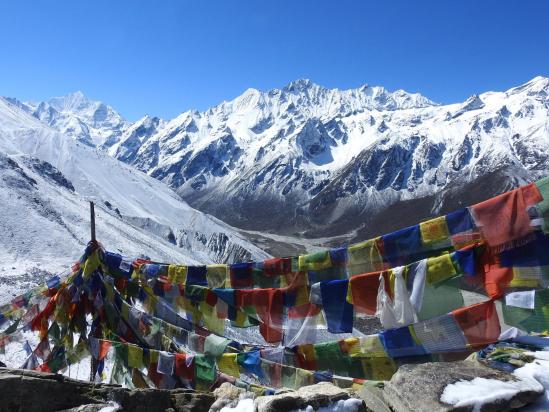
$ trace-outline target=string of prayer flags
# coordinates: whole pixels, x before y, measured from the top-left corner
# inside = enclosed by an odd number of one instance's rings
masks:
[[[131,259],[102,249],[97,242],[90,243],[69,277],[53,276],[39,289],[17,297],[0,308],[0,350],[9,342],[22,342],[22,331],[33,330],[39,333],[38,346],[25,345],[28,355],[24,367],[57,373],[89,353],[98,361],[96,377],[100,378],[110,346],[115,348],[114,380],[132,387],[193,388],[207,391],[226,380],[259,394],[272,393],[272,387],[296,387],[324,380],[350,386],[357,379],[389,379],[401,363],[464,358],[472,350],[498,341],[501,329],[494,301],[502,298],[504,321],[525,330],[539,332],[549,329],[549,297],[547,293],[549,262],[547,225],[548,178],[481,203],[347,247],[330,249],[295,257],[274,258],[259,262],[190,266]],[[358,319],[376,314],[386,330],[360,338],[338,335],[353,332]],[[476,289],[489,295],[490,300],[464,307],[462,289]],[[224,336],[231,326],[249,328],[249,342],[236,342]],[[75,345],[74,336],[82,336]]]

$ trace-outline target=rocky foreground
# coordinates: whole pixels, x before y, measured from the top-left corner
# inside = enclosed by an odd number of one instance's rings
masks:
[[[393,412],[444,411],[466,411],[479,410],[484,412],[517,410],[537,400],[544,392],[544,388],[535,380],[520,380],[511,374],[489,368],[475,361],[464,361],[448,363],[428,363],[417,365],[403,365],[389,382],[369,382],[357,391],[351,388],[343,389],[326,382],[304,387],[296,391],[280,389],[276,395],[257,397],[252,393],[227,383],[223,384],[211,394],[184,389],[167,390],[147,389],[129,390],[116,385],[98,384],[74,380],[61,375],[14,369],[0,368],[0,411],[42,412],[57,411],[73,412],[150,411],[182,412],[195,411],[219,411],[223,408],[235,407],[240,401],[238,411],[253,410],[260,412],[267,412],[317,409],[336,405],[357,411]],[[505,391],[491,390],[491,396],[480,402],[443,403],[440,399],[448,386],[456,383],[477,385],[479,379],[485,382],[491,382],[492,387],[511,387],[515,389]],[[474,389],[465,396],[470,400],[476,396]]]

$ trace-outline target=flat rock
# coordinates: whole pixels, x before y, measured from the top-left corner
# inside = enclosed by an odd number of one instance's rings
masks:
[[[302,387],[297,390],[297,394],[302,398],[306,405],[311,405],[315,410],[330,403],[342,400],[347,399],[351,396],[348,391],[340,388],[328,382],[321,382],[317,384]]]
[[[255,401],[255,408],[257,412],[266,412],[287,411],[304,408],[310,406],[316,409],[330,404],[336,401],[349,399],[350,395],[348,391],[340,388],[328,382],[322,382],[317,384],[302,387],[295,391],[291,391],[275,395],[258,397]]]
[[[442,362],[402,365],[390,381],[386,383],[382,392],[385,401],[394,412],[418,412],[473,411],[473,406],[455,407],[440,401],[442,393],[446,387],[459,381],[470,381],[476,378],[492,379],[504,382],[519,380],[513,375],[487,367],[478,362],[472,361],[459,361],[455,362]],[[508,411],[522,407],[536,400],[544,392],[540,385],[524,385],[523,389],[508,399],[494,399],[484,404],[481,409],[482,412],[500,412]]]
[[[302,398],[295,392],[287,392],[279,395],[261,396],[256,398],[254,403],[256,412],[266,412],[289,411],[303,408],[306,406]]]

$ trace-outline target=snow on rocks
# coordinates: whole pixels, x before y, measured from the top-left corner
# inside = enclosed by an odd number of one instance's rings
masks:
[[[435,362],[413,365],[402,365],[390,381],[385,383],[382,395],[385,401],[394,412],[415,412],[422,411],[437,412],[458,410],[463,411],[492,411],[506,411],[524,406],[537,400],[544,390],[540,383],[532,379],[525,380],[504,372],[490,368],[478,362],[466,360],[453,362]]]
[[[518,399],[520,394],[526,392],[540,393],[543,389],[540,383],[534,379],[501,381],[496,379],[475,378],[472,380],[461,380],[445,387],[443,392],[440,398],[441,402],[452,405],[456,408],[462,408],[469,407],[475,412],[479,412],[486,409],[496,407],[500,408],[513,409],[524,406],[523,400]]]
[[[540,412],[549,410],[549,351],[537,351],[537,352],[528,353],[536,358],[533,362],[527,364],[515,370],[514,375],[522,379],[532,379],[537,381],[543,386],[545,391],[543,395],[538,398],[535,402],[525,407],[522,411],[529,412]]]

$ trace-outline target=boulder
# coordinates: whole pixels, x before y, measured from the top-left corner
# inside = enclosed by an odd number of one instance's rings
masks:
[[[315,410],[328,404],[342,400],[349,399],[350,395],[348,391],[340,388],[328,382],[322,382],[314,385],[306,386],[297,389],[297,393],[303,400],[306,405],[312,406]]]
[[[229,382],[224,382],[217,388],[213,392],[214,397],[217,399],[222,398],[226,399],[231,400],[239,399],[240,395],[247,391],[242,388],[237,387]]]
[[[440,400],[445,388],[449,385],[462,381],[471,381],[478,378],[504,382],[517,382],[517,378],[511,374],[490,368],[478,362],[477,361],[440,362],[419,364],[410,364],[402,365],[390,381],[386,382],[382,391],[383,398],[394,412],[418,412],[473,411],[473,406],[456,407],[452,404],[444,403]],[[513,395],[490,399],[482,405],[481,412],[508,411],[522,407],[536,400],[543,392],[543,387],[536,382],[520,382],[520,389]]]
[[[363,385],[357,393],[358,396],[364,401],[365,407],[367,411],[382,412],[392,412],[391,410],[385,401],[383,395],[383,386],[367,385]]]
[[[237,387],[229,382],[224,382],[217,388],[213,392],[213,394],[216,399],[214,403],[210,406],[210,412],[216,412],[221,410],[225,406],[229,407],[233,407],[237,405],[239,400],[247,398],[254,398],[254,394],[251,392],[247,392],[245,389]]]
[[[201,393],[188,390],[171,390],[171,394],[173,409],[177,412],[208,412],[215,400],[211,394],[205,393]]]
[[[255,410],[258,412],[267,412],[288,411],[305,408],[305,405],[302,398],[295,392],[287,392],[279,395],[263,396],[257,397],[255,400]]]

